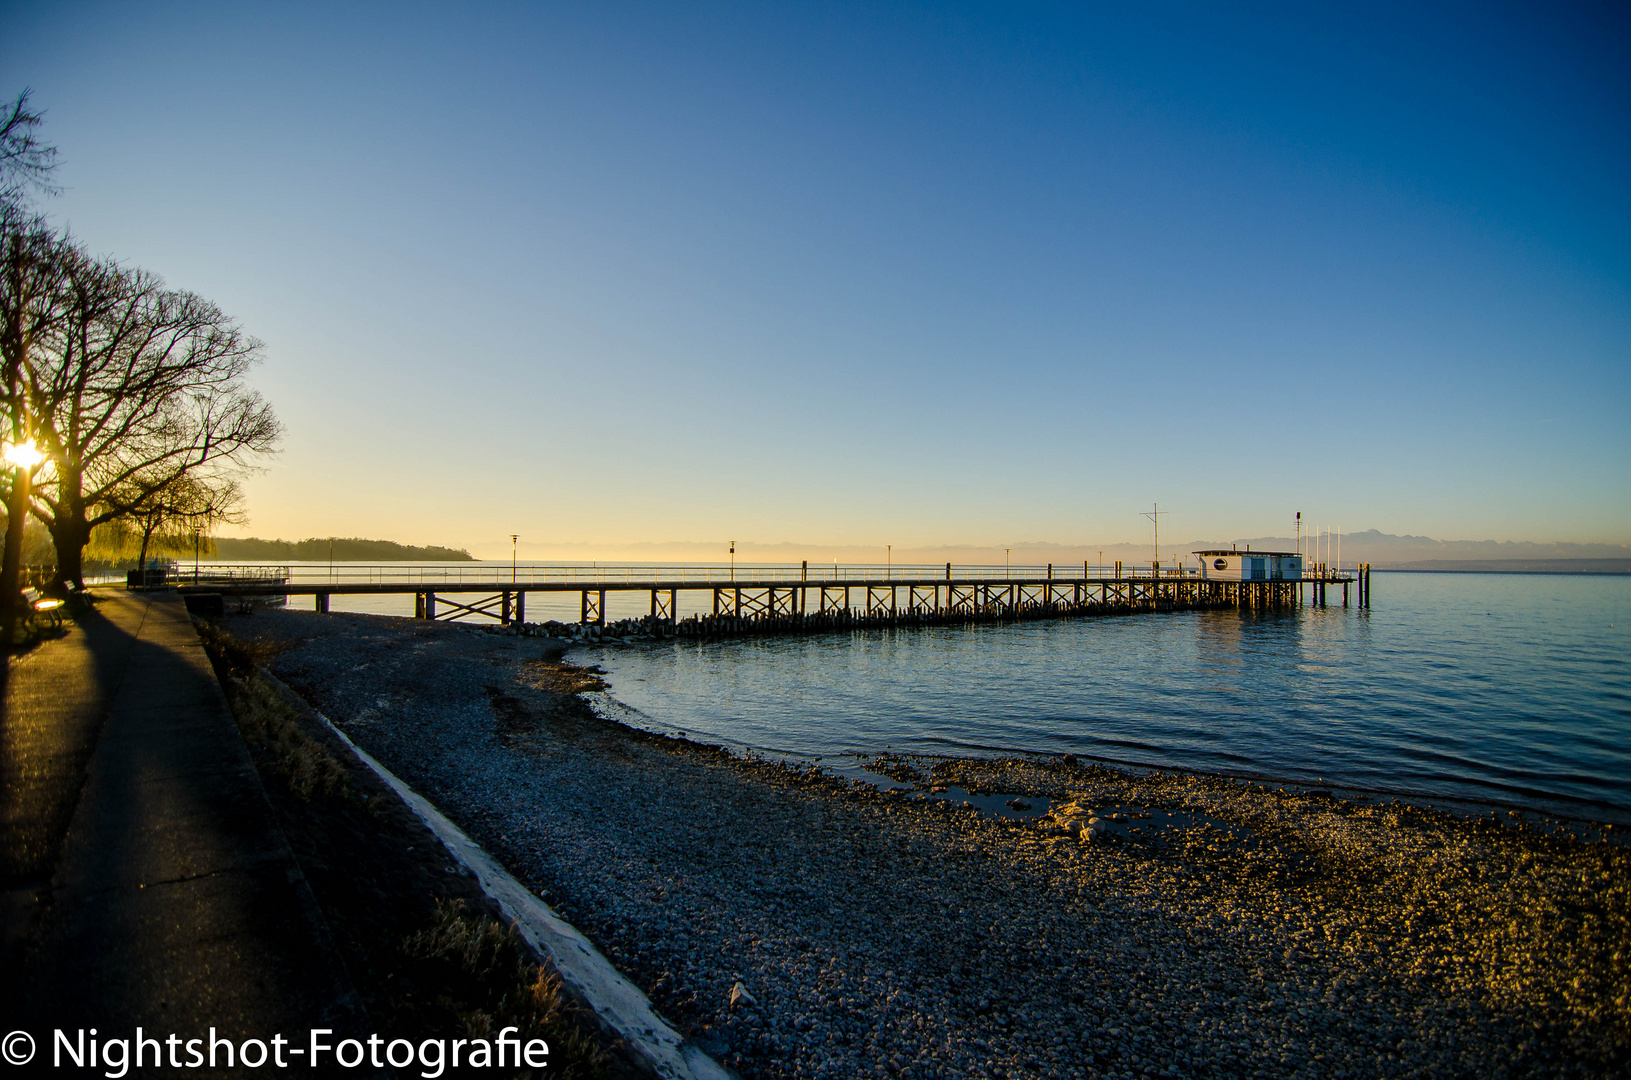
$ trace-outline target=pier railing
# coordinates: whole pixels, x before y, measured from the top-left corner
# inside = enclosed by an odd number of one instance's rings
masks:
[[[275,578],[295,585],[348,584],[410,585],[609,585],[656,581],[686,585],[728,585],[739,582],[859,583],[883,580],[899,582],[1082,580],[1198,579],[1199,568],[1183,564],[1054,564],[1000,565],[978,564],[834,564],[830,563],[709,565],[699,564],[590,564],[530,563],[500,564],[493,562],[441,564],[378,563],[279,564],[209,562],[198,564],[200,579],[221,580]],[[1303,580],[1342,581],[1343,571],[1313,565],[1304,570]],[[194,568],[185,565],[171,574],[174,581],[191,579]]]

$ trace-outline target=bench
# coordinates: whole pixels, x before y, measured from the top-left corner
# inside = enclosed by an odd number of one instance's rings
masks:
[[[42,620],[48,622],[54,628],[60,628],[63,621],[62,609],[65,601],[59,599],[43,596],[37,588],[29,587],[21,590],[21,598],[27,609],[29,622],[38,625]]]

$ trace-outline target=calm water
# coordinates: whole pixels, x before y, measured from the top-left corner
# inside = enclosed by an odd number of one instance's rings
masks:
[[[1602,820],[1631,823],[1631,577],[1376,573],[1374,609],[1309,609],[1265,615],[1212,612],[944,629],[581,650],[572,659],[601,664],[609,673],[614,698],[649,726],[780,755],[811,757],[894,750],[938,755],[1012,751],[1067,752],[1130,764],[1186,768],[1362,789],[1510,804]]]

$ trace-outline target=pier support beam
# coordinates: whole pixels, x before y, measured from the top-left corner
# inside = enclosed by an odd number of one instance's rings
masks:
[[[650,613],[651,617],[672,622],[677,618],[677,589],[668,589],[665,597],[662,590],[652,589],[650,595]]]

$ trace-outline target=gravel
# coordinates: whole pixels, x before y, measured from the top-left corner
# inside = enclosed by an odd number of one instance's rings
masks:
[[[595,688],[593,676],[558,663],[563,643],[448,624],[360,615],[265,610],[224,622],[231,633],[286,642],[271,669],[461,826],[598,945],[676,1025],[744,1077],[1230,1077],[1591,1076],[1625,1072],[1631,1057],[1631,868],[1626,848],[1598,834],[1508,814],[1478,816],[1184,774],[1142,775],[1057,759],[880,759],[872,767],[911,788],[886,792],[807,767],[738,758],[720,749],[633,730],[596,716],[573,691]],[[957,790],[1034,806],[1001,816],[961,804]]]

